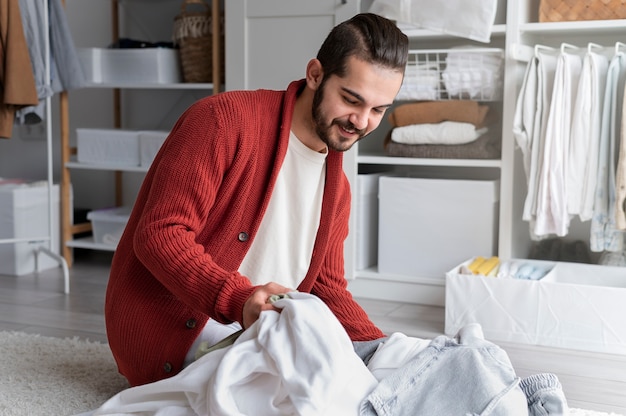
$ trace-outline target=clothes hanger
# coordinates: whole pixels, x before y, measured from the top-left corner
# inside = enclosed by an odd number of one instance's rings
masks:
[[[562,43],[560,47],[560,50],[561,54],[566,53],[566,49],[571,49],[575,51],[578,51],[580,48],[577,46],[572,44],[566,43]]]
[[[546,46],[547,45],[536,44],[534,47],[534,55],[536,58],[540,58],[539,54],[540,50],[543,50],[549,52],[554,52],[556,49],[552,47]]]
[[[591,42],[589,42],[587,46],[587,49],[588,53],[591,53],[593,48],[599,49],[602,50],[604,49],[604,46]]]

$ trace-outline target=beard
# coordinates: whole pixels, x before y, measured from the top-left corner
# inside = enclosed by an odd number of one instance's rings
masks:
[[[328,121],[322,109],[322,105],[324,98],[325,79],[314,93],[312,108],[312,116],[316,133],[321,140],[332,150],[342,152],[349,150],[353,144],[357,142],[366,136],[366,130],[356,128],[352,122],[335,119]],[[356,140],[346,138],[338,133],[332,134],[333,126],[337,126],[342,129],[356,133],[358,136]]]

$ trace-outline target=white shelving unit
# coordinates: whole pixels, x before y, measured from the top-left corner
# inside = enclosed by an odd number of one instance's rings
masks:
[[[62,227],[63,256],[70,265],[72,261],[72,248],[114,251],[115,246],[95,242],[93,237],[76,238],[77,235],[91,230],[91,223],[73,223],[72,218],[71,176],[91,171],[114,172],[115,182],[115,205],[121,205],[128,202],[122,189],[126,185],[125,174],[144,174],[149,168],[144,166],[132,166],[122,167],[118,165],[102,163],[90,164],[78,162],[76,157],[77,149],[70,145],[69,114],[69,106],[61,104],[61,111],[62,126],[67,126],[62,135]],[[192,94],[211,94],[219,92],[221,86],[219,82],[215,83],[157,83],[153,82],[131,83],[121,82],[89,83],[86,88],[113,91],[114,121],[112,128],[123,129],[136,129],[135,123],[128,116],[128,112],[140,113],[140,108],[128,108],[128,101],[133,102],[127,94],[178,92],[192,95],[189,102],[196,101]],[[143,36],[150,31],[139,18],[128,12],[132,9],[137,15],[141,15],[141,8],[167,7],[168,12],[163,14],[170,19],[169,23],[173,23],[173,19],[180,9],[181,2],[177,0],[161,0],[157,2],[148,2],[144,0],[110,0],[113,41],[117,41],[131,25]],[[212,61],[214,81],[220,79],[220,67],[219,44],[214,41],[220,37],[214,36]],[[209,4],[213,15],[220,15],[220,0],[211,0]],[[161,41],[170,39],[171,33],[158,39],[140,39],[151,41]],[[170,110],[175,120],[183,108]],[[213,25],[214,33],[220,33],[219,23]],[[152,120],[156,124],[161,120]]]
[[[356,271],[357,243],[356,239],[357,215],[356,197],[357,175],[367,170],[399,170],[410,171],[437,170],[488,174],[500,179],[497,255],[503,260],[528,257],[532,243],[528,223],[522,220],[521,212],[526,192],[525,176],[520,152],[516,145],[512,130],[516,101],[526,63],[519,59],[519,50],[539,43],[556,46],[563,42],[585,46],[589,41],[610,46],[626,34],[626,20],[538,23],[539,0],[498,1],[498,9],[489,44],[485,44],[421,29],[405,29],[413,49],[444,49],[468,45],[485,48],[499,48],[504,50],[504,75],[502,100],[498,104],[501,116],[501,156],[498,160],[401,158],[385,156],[382,144],[390,126],[383,123],[371,137],[362,141],[344,156],[344,168],[353,188],[353,202],[351,224],[345,252],[346,273],[352,293],[360,297],[396,300],[422,304],[442,305],[444,301],[444,277],[436,279],[423,276],[405,276],[380,274],[376,267]],[[226,65],[229,75],[228,89],[284,88],[290,80],[303,77],[306,62],[316,54],[320,41],[331,27],[359,12],[369,10],[372,0],[343,0],[340,5],[330,0],[312,4],[299,0],[292,2],[289,10],[283,9],[277,0],[246,0],[227,4],[227,24]],[[297,52],[289,59],[282,59],[280,67],[268,66],[272,59],[256,59],[274,54],[267,45],[275,45],[277,50],[288,48]],[[299,31],[292,31],[289,41],[274,38],[274,33],[285,33],[296,21],[300,23]],[[582,231],[575,230],[585,238],[584,224]]]

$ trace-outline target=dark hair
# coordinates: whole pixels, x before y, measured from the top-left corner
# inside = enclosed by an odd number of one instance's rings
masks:
[[[408,37],[398,29],[394,22],[381,16],[370,13],[361,13],[334,27],[327,37],[318,51],[317,58],[322,64],[325,79],[334,74],[340,77],[344,76],[347,70],[346,61],[350,56],[354,56],[363,61],[403,72],[407,63],[408,51]]]

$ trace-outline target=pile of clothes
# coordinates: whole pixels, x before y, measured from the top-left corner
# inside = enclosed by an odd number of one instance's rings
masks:
[[[479,159],[498,159],[501,154],[501,144],[498,128],[493,125],[498,118],[489,105],[470,100],[449,100],[445,101],[424,101],[402,104],[396,107],[389,115],[389,121],[392,127],[384,141],[385,153],[390,156],[430,158]]]

